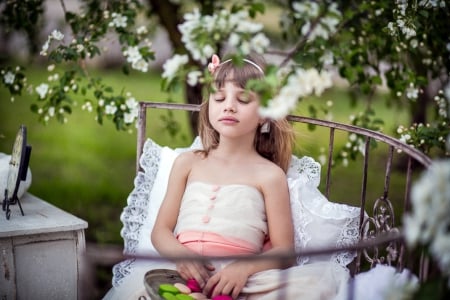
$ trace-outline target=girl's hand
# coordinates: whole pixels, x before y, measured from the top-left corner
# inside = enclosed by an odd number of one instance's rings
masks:
[[[210,277],[210,272],[215,270],[214,266],[210,263],[206,263],[198,261],[183,261],[185,260],[178,262],[177,261],[176,266],[177,270],[181,277],[186,280],[190,279],[194,279],[197,281],[201,288],[203,288]]]
[[[209,296],[211,298],[221,294],[233,296],[231,297],[235,300],[245,285],[250,274],[248,272],[248,266],[244,263],[235,262],[228,265],[223,269],[218,272],[209,278],[203,290],[204,294]]]

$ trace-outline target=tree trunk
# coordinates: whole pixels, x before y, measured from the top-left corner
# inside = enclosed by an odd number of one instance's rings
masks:
[[[412,124],[417,123],[417,124],[421,123],[426,124],[427,116],[427,105],[430,101],[431,96],[428,90],[428,89],[425,88],[423,93],[419,93],[415,103],[414,102],[411,106],[411,122]]]
[[[160,25],[166,29],[172,46],[176,53],[186,53],[188,52],[181,40],[181,34],[178,29],[178,25],[183,21],[178,18],[180,10],[180,6],[169,1],[151,0],[147,0],[151,7],[151,11],[158,16]],[[193,87],[185,83],[185,99],[187,103],[198,104],[202,102],[202,88],[200,84]],[[193,113],[189,115],[191,131],[194,136],[197,135],[198,119],[198,113]],[[190,64],[194,64],[196,63],[190,60]]]

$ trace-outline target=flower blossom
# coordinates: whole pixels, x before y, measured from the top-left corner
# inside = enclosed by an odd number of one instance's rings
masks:
[[[127,26],[127,17],[120,14],[113,12],[115,13],[112,13],[112,20],[108,25],[110,26],[108,27],[124,28]]]
[[[406,96],[409,100],[410,99],[414,100],[418,98],[419,89],[411,84],[406,90]]]
[[[64,34],[60,32],[61,31],[55,29],[52,32],[48,37],[45,43],[44,43],[40,52],[40,55],[45,56],[47,55],[47,52],[50,46],[51,41],[54,40],[60,41],[64,38]]]
[[[117,107],[114,102],[110,102],[112,103],[106,105],[105,108],[105,113],[108,115],[114,115],[116,113],[117,109]]]
[[[267,37],[262,33],[263,25],[252,21],[247,11],[240,11],[232,13],[226,10],[221,10],[212,15],[201,15],[198,9],[194,9],[193,11],[184,15],[184,22],[178,27],[182,35],[182,41],[194,60],[198,61],[205,64],[211,56],[216,50],[214,45],[223,41],[227,41],[231,45],[238,48],[244,54],[254,51],[260,53],[264,52],[269,44]]]
[[[52,106],[48,108],[48,115],[49,117],[53,117],[55,114],[55,107]]]
[[[127,58],[127,62],[131,63],[132,68],[139,71],[143,72],[147,72],[148,70],[148,63],[143,59],[142,55],[138,46],[129,46],[124,52],[123,50],[123,55]]]
[[[266,35],[262,33],[259,33],[255,35],[250,42],[255,52],[262,54],[263,53],[265,49],[267,49],[270,44],[270,40],[266,37]]]
[[[187,83],[191,86],[196,86],[198,82],[202,75],[202,72],[197,70],[196,71],[192,71],[188,73],[187,78]]]
[[[412,212],[404,216],[404,233],[406,241],[410,247],[419,244],[429,246],[430,253],[437,262],[444,275],[450,276],[450,233],[448,229],[450,225],[450,216],[448,213],[450,210],[450,160],[437,160],[423,173],[418,182],[413,185],[411,193]],[[448,284],[450,287],[450,280]]]
[[[294,11],[294,18],[298,19],[302,19],[306,20],[305,24],[301,27],[301,32],[304,36],[308,34],[308,40],[312,41],[319,37],[320,37],[326,40],[330,37],[329,36],[335,33],[337,29],[337,26],[340,22],[342,15],[338,9],[336,3],[333,3],[327,7],[328,10],[326,14],[318,20],[316,22],[316,19],[319,15],[320,8],[318,4],[314,2],[295,2],[292,4]],[[313,28],[312,26],[313,22],[315,24]]]
[[[49,85],[44,83],[41,83],[40,85],[36,87],[36,91],[39,95],[40,99],[44,99],[46,96],[49,89]]]
[[[355,277],[353,285],[352,294],[352,299],[367,299],[368,288],[370,288],[370,299],[395,300],[404,300],[411,299],[419,288],[419,281],[416,275],[406,268],[399,272],[392,266],[377,264],[375,267],[366,272],[361,273]],[[344,291],[342,299],[347,299],[349,295],[346,294],[350,291]]]
[[[40,50],[40,55],[45,56],[47,55],[47,52],[50,45],[50,39],[48,39],[43,45],[41,51]]]
[[[298,99],[314,94],[317,96],[321,95],[324,90],[332,86],[331,76],[327,71],[318,72],[315,68],[306,70],[302,69],[297,69],[296,72],[288,77],[287,84],[281,88],[279,93],[271,100],[268,101],[267,107],[261,107],[259,111],[261,116],[274,119],[279,119],[285,117],[289,112],[293,110],[297,103]]]
[[[50,36],[53,39],[60,41],[64,38],[64,33],[63,35],[60,31],[56,30],[53,30]]]
[[[176,54],[171,58],[166,61],[163,66],[164,71],[162,75],[162,78],[166,78],[170,81],[174,78],[178,70],[183,66],[188,63],[188,56],[186,55],[182,55]]]
[[[10,85],[14,83],[15,78],[15,74],[10,71],[8,71],[4,76],[4,80],[5,84]]]
[[[129,111],[127,112],[125,112],[124,115],[124,121],[126,124],[130,124],[133,123],[138,116],[139,110],[139,103],[133,97],[129,97],[125,102],[125,109]]]
[[[132,64],[132,68],[134,69],[142,72],[145,73],[148,71],[148,63],[142,58],[138,60],[133,62]]]
[[[143,35],[148,33],[147,27],[143,25],[141,26],[136,29],[136,33],[139,35]]]

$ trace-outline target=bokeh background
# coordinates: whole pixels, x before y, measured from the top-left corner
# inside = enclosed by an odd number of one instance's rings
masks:
[[[136,156],[136,130],[118,132],[111,122],[97,123],[94,114],[81,109],[85,96],[74,96],[76,104],[65,125],[52,120],[46,125],[38,122],[36,113],[31,112],[30,107],[36,96],[25,93],[12,99],[7,89],[0,85],[0,152],[10,154],[15,136],[20,125],[24,124],[28,130],[28,143],[33,147],[30,162],[32,182],[29,192],[50,203],[87,221],[90,227],[86,230],[87,247],[108,246],[121,251],[123,241],[120,235],[122,224],[119,219],[128,195],[133,188]],[[162,64],[173,53],[164,30],[156,28],[153,43],[157,55],[148,73],[133,72],[126,76],[121,70],[122,58],[119,45],[111,44],[109,54],[100,59],[90,62],[92,71],[118,90],[126,89],[138,100],[167,101],[167,95],[160,91]],[[49,76],[47,60],[39,55],[31,57],[27,54],[25,38],[19,34],[8,35],[3,32],[0,36],[0,64],[26,66],[30,83],[37,85],[41,79]],[[169,134],[164,121],[167,111],[153,111],[148,114],[148,136],[162,145],[181,147],[189,145],[193,139],[186,112],[175,112],[175,118],[180,124],[175,136]],[[318,98],[312,97],[304,100],[298,107],[296,114],[306,115],[308,103],[320,103],[325,107],[330,99],[333,103],[333,120],[348,123],[349,112],[358,110],[357,105],[350,100],[346,85],[336,77],[336,85]],[[338,202],[359,203],[359,189],[350,188],[349,182],[358,182],[361,175],[361,161],[356,160],[346,166],[335,166],[331,199]],[[312,156],[317,160],[328,147],[328,132],[312,131],[298,124],[297,129],[296,154]],[[381,89],[373,100],[378,114],[385,121],[384,132],[393,133],[400,119],[407,120],[407,114],[395,107],[386,106],[387,94]],[[383,194],[385,156],[380,155],[377,159],[381,163],[370,166],[368,198],[374,200]],[[45,1],[45,25],[35,38],[43,42],[50,31],[58,25],[62,17],[59,1]],[[93,276],[96,296],[101,297],[111,286],[111,265],[100,265]],[[391,198],[404,190],[404,178],[395,176],[395,171],[391,183]],[[342,145],[347,141],[347,135],[338,135],[335,143]],[[181,92],[171,99],[177,102],[184,102]],[[77,1],[67,1],[67,4],[76,8]]]

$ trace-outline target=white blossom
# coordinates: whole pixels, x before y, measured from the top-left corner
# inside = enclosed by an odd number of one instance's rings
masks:
[[[163,78],[167,78],[169,81],[173,79],[177,71],[188,62],[188,56],[186,55],[182,55],[176,54],[171,58],[166,61],[163,66],[163,71],[164,69],[162,76]]]
[[[332,51],[326,51],[319,59],[323,66],[329,66],[333,64],[334,60],[334,56]]]
[[[14,83],[15,78],[15,74],[10,71],[8,71],[4,76],[4,80],[5,84],[9,85]]]
[[[115,12],[113,13],[112,14],[112,20],[109,24],[110,27],[123,28],[125,28],[127,25],[127,17]]]
[[[419,288],[419,281],[417,277],[413,274],[411,274],[409,270],[405,269],[401,273],[395,272],[395,268],[391,268],[390,274],[389,278],[384,277],[388,284],[386,288],[384,289],[382,294],[384,294],[382,299],[387,300],[406,300],[411,299],[415,293]]]
[[[52,106],[48,108],[48,114],[51,118],[52,117],[55,115],[55,107]]]
[[[130,109],[134,109],[134,108],[138,107],[139,104],[134,97],[129,97],[125,102],[126,106]]]
[[[410,99],[414,100],[418,98],[419,89],[418,88],[413,86],[414,85],[410,85],[406,90],[406,96],[409,100]]]
[[[255,35],[250,42],[254,51],[261,54],[263,53],[265,49],[267,49],[270,44],[270,40],[268,39],[264,33],[259,33]]]
[[[143,25],[141,26],[136,29],[136,33],[139,35],[143,35],[148,33],[148,30],[146,26]]]
[[[268,40],[262,32],[263,25],[250,19],[248,12],[244,10],[235,13],[225,10],[221,10],[212,15],[206,15],[202,16],[196,8],[193,11],[184,15],[184,22],[178,26],[182,35],[181,39],[193,59],[205,64],[212,54],[218,51],[214,45],[218,42],[227,41],[230,45],[239,49],[243,54],[250,53],[252,50],[261,54],[268,45]]]
[[[239,35],[236,33],[231,33],[229,37],[228,42],[230,45],[231,46],[236,47],[234,46],[238,46],[241,40]]]
[[[50,42],[50,41],[48,38],[45,43],[44,43],[40,52],[40,55],[45,56],[47,55],[47,52],[49,48]]]
[[[84,50],[84,45],[82,44],[77,44],[76,46],[76,50],[79,54],[80,53]]]
[[[127,62],[131,63],[131,67],[136,70],[143,72],[147,72],[148,70],[148,64],[143,58],[140,52],[140,50],[138,46],[130,46],[125,50],[123,51],[123,55],[127,58]]]
[[[404,216],[404,233],[406,241],[410,247],[419,244],[429,246],[430,252],[437,262],[442,271],[446,276],[450,276],[450,233],[448,230],[450,223],[450,217],[449,213],[450,209],[450,160],[434,160],[432,165],[425,171],[417,182],[412,186],[411,197],[412,211]]]
[[[124,113],[124,121],[126,124],[130,124],[134,121],[136,116],[134,114],[130,113]]]
[[[144,73],[148,71],[148,64],[144,59],[140,59],[138,60],[133,62],[132,64],[132,68],[139,71],[144,72]]]
[[[106,105],[105,108],[105,113],[108,115],[114,115],[116,112],[118,108],[117,107],[114,102],[110,102],[112,103]]]
[[[258,110],[261,116],[274,119],[279,119],[284,117],[295,108],[297,101],[301,98],[314,94],[318,96],[327,88],[332,86],[332,82],[330,74],[327,72],[323,71],[319,73],[316,69],[312,68],[307,70],[299,69],[288,77],[287,84],[281,88],[279,93],[272,99],[268,101],[267,107],[262,107]]]
[[[301,18],[306,15],[309,18],[315,18],[318,16],[320,7],[319,6],[316,2],[293,2],[292,6],[293,8],[297,13],[295,16],[298,18]]]
[[[123,53],[124,56],[127,57],[127,62],[132,63],[142,58],[142,56],[139,50],[139,47],[137,46],[131,46],[127,48]]]
[[[40,98],[43,99],[45,98],[49,89],[49,85],[44,83],[41,83],[40,85],[36,87],[36,91],[39,95]]]
[[[203,49],[203,56],[206,57],[211,57],[214,53],[215,52],[214,48],[210,45],[205,45]]]
[[[93,109],[92,104],[90,101],[86,101],[82,106],[82,108],[81,106],[82,110],[87,110],[88,112],[92,112]]]
[[[399,140],[405,143],[407,143],[411,138],[412,137],[408,134],[402,134]]]
[[[60,41],[64,38],[64,34],[61,33],[61,32],[57,30],[53,30],[50,36],[52,38],[56,40]]]
[[[201,72],[197,70],[196,71],[192,71],[188,73],[187,78],[187,83],[191,86],[196,86],[198,82],[202,75],[202,72]]]

